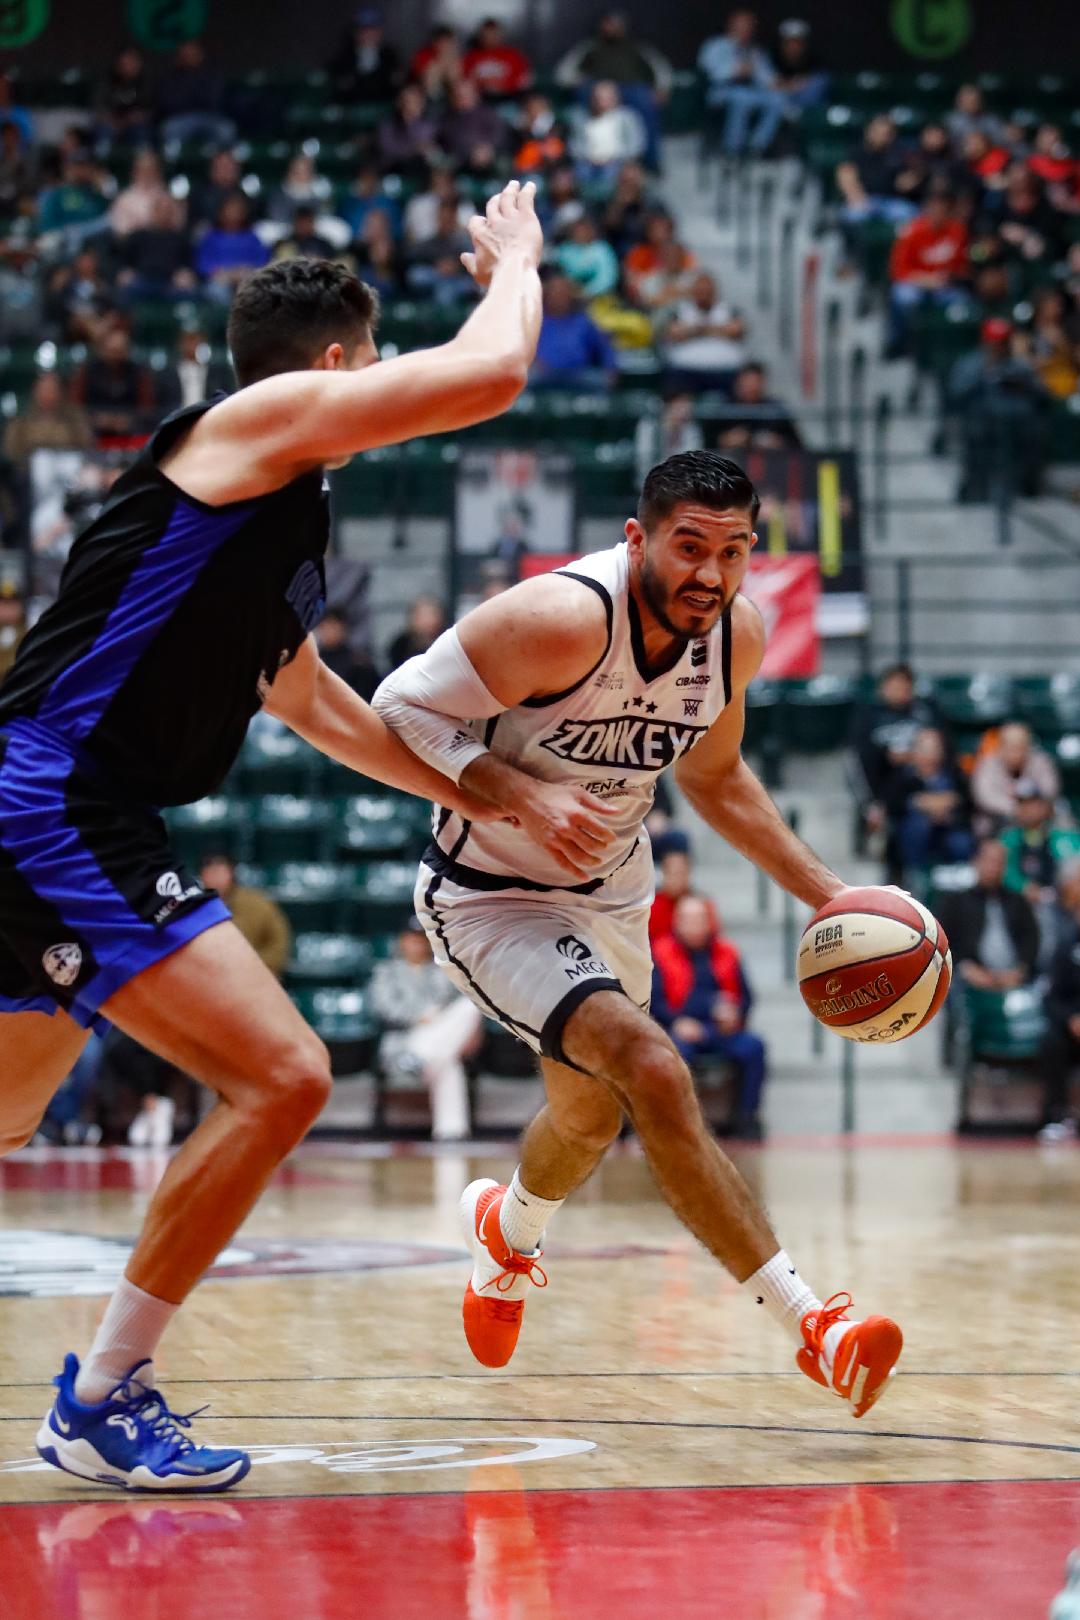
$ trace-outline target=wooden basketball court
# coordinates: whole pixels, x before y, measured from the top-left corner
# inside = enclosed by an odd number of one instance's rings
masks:
[[[908,1344],[894,1388],[862,1423],[795,1371],[790,1347],[677,1225],[655,1193],[635,1144],[624,1144],[561,1213],[547,1252],[550,1288],[531,1296],[520,1350],[505,1373],[487,1373],[470,1359],[458,1321],[467,1268],[455,1221],[458,1194],[475,1174],[506,1175],[513,1148],[468,1153],[312,1143],[285,1166],[237,1242],[173,1324],[157,1365],[178,1410],[212,1404],[202,1429],[214,1443],[251,1445],[257,1465],[235,1494],[197,1499],[126,1497],[59,1474],[36,1461],[33,1439],[64,1351],[86,1346],[163,1161],[134,1151],[26,1151],[0,1166],[0,1615],[6,1620],[174,1620],[191,1615],[418,1620],[717,1620],[944,1620],[1045,1617],[1080,1531],[1080,1236],[1077,1150],[888,1138],[783,1140],[739,1155],[805,1277],[823,1293],[849,1287],[862,1309],[886,1309],[902,1322]]]

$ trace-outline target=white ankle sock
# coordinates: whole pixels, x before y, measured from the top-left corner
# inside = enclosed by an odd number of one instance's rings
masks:
[[[515,1171],[502,1203],[500,1222],[501,1231],[510,1248],[520,1253],[530,1253],[541,1247],[547,1221],[561,1206],[564,1200],[546,1200],[527,1191],[520,1182],[519,1170]]]
[[[781,1250],[741,1285],[744,1291],[751,1295],[798,1343],[802,1344],[801,1321],[806,1312],[820,1308],[821,1302],[800,1277],[786,1252]]]
[[[100,1403],[122,1379],[135,1363],[153,1356],[159,1341],[178,1307],[144,1292],[125,1277],[121,1281],[109,1303],[90,1350],[77,1375],[75,1389],[77,1399],[87,1404]],[[152,1367],[142,1370],[141,1381],[152,1383]]]

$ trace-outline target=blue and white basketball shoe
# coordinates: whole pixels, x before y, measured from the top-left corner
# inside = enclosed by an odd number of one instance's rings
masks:
[[[238,1483],[250,1470],[251,1456],[240,1450],[199,1447],[185,1434],[197,1412],[184,1415],[170,1411],[162,1394],[140,1381],[139,1372],[151,1365],[147,1359],[135,1364],[103,1401],[88,1405],[77,1400],[74,1383],[80,1366],[75,1354],[67,1354],[62,1373],[54,1379],[58,1394],[38,1433],[37,1452],[46,1462],[81,1478],[138,1492],[181,1491],[191,1493],[223,1491]]]

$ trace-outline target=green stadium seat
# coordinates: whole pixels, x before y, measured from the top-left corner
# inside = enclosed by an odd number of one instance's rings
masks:
[[[315,770],[316,751],[293,732],[283,728],[279,731],[260,724],[251,728],[246,737],[234,773],[238,790],[247,795],[261,796],[268,794],[300,795],[310,791]]]
[[[1004,1063],[1029,1061],[1039,1057],[1047,1026],[1041,993],[1035,986],[1026,986],[1003,992],[984,990],[965,984],[963,1002],[969,1050],[973,1060]]]
[[[413,914],[413,895],[417,878],[417,866],[415,861],[392,861],[372,862],[356,869],[357,899],[353,927],[360,934],[384,933],[403,927]]]
[[[314,989],[293,989],[291,995],[300,1012],[329,1049],[332,1069],[335,1075],[354,1073],[370,1066],[373,1059],[377,1034],[377,1025],[368,1008],[362,989],[324,986]]]
[[[206,855],[219,852],[228,854],[236,861],[244,861],[251,854],[252,816],[251,807],[244,801],[228,795],[221,794],[204,798],[192,804],[168,809],[165,817],[172,845],[180,859],[190,866],[197,867]]]
[[[271,794],[253,804],[253,825],[252,852],[255,859],[270,864],[292,861],[318,861],[331,858],[335,852],[337,840],[337,819],[333,805],[325,801],[294,794]]]
[[[1019,712],[1043,742],[1050,744],[1070,733],[1080,731],[1080,676],[1061,671],[1048,679],[1027,678],[1016,681]]]
[[[1070,734],[1059,738],[1054,749],[1055,758],[1061,776],[1063,791],[1073,805],[1074,813],[1080,813],[1080,734]]]
[[[968,752],[976,747],[981,736],[988,728],[999,725],[1016,715],[1018,705],[1014,683],[1010,676],[991,673],[982,673],[971,675],[940,676],[933,680],[933,692],[943,717],[952,729],[954,741],[959,752]]]
[[[352,871],[330,862],[289,862],[268,871],[263,886],[286,913],[295,933],[345,931],[350,927],[356,899],[356,883]]]
[[[804,681],[792,680],[787,683],[783,716],[783,732],[786,743],[793,750],[805,753],[828,752],[842,747],[848,742],[856,693],[854,680],[848,676],[822,675]]]
[[[403,857],[415,850],[423,834],[416,819],[400,796],[359,795],[343,802],[339,848],[342,854],[370,859],[374,857]],[[417,799],[421,811],[427,812],[427,806]]]
[[[370,940],[336,932],[306,932],[297,934],[294,939],[293,954],[287,967],[285,977],[287,985],[303,985],[359,987],[367,983],[375,957],[374,948]]]

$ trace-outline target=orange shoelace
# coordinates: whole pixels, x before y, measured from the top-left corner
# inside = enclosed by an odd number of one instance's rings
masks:
[[[828,1299],[817,1314],[816,1320],[806,1336],[808,1346],[820,1354],[823,1350],[824,1334],[834,1325],[845,1318],[854,1303],[849,1293],[838,1293]]]
[[[525,1275],[538,1288],[546,1287],[548,1283],[547,1275],[539,1264],[537,1256],[523,1255],[514,1255],[507,1261],[503,1270],[487,1284],[483,1285],[483,1291],[492,1287],[499,1293],[505,1293],[514,1283],[518,1276]],[[503,1303],[519,1304],[524,1302],[512,1301]]]

